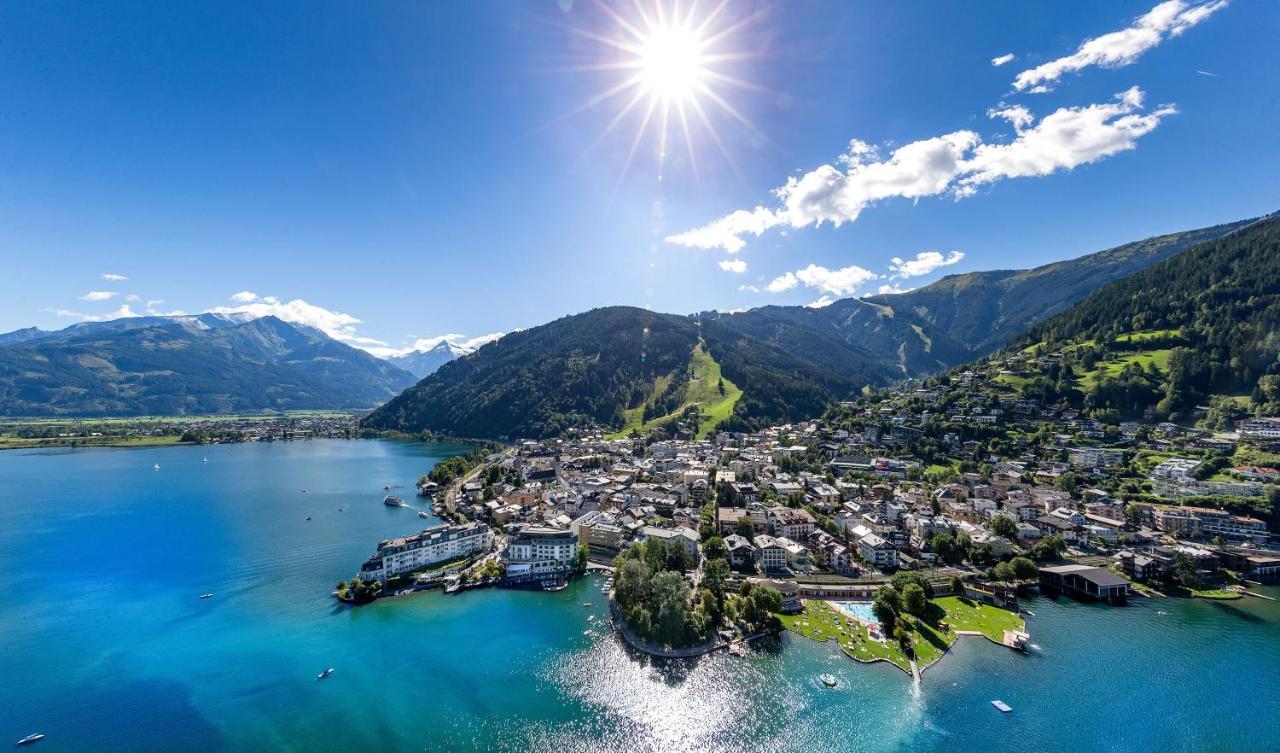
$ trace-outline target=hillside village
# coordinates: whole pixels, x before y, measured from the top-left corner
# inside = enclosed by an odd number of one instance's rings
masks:
[[[1138,420],[1100,421],[1069,405],[1025,397],[1019,381],[1061,358],[1060,354],[1014,351],[935,378],[840,404],[816,420],[749,433],[721,432],[697,440],[697,420],[643,436],[611,438],[603,431],[572,433],[561,439],[524,442],[474,458],[465,477],[423,481],[420,491],[435,498],[438,512],[464,527],[485,526],[495,533],[472,553],[484,556],[484,582],[554,586],[589,565],[609,567],[658,547],[685,577],[691,604],[715,598],[710,627],[693,628],[683,642],[696,643],[722,622],[725,597],[705,594],[708,572],[714,572],[718,589],[731,595],[762,585],[781,593],[780,613],[799,612],[807,600],[868,599],[903,583],[904,572],[935,597],[953,593],[1016,611],[1018,594],[1038,589],[1119,604],[1136,594],[1240,598],[1251,582],[1272,582],[1280,571],[1280,551],[1270,545],[1280,469],[1280,418],[1247,415],[1225,431]],[[454,588],[482,582],[474,567],[452,572]],[[406,584],[375,557],[379,567],[361,573]]]

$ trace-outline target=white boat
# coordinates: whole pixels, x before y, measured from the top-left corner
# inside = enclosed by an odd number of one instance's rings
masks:
[[[1000,700],[994,700],[990,703],[1003,713],[1010,713],[1013,709],[1002,701]]]
[[[160,468],[159,464],[154,464],[153,469],[158,471]]]
[[[822,684],[829,688],[832,688],[836,686],[837,682],[836,678],[832,675],[828,674],[822,674],[819,678]]]
[[[211,593],[205,593],[199,596],[200,599],[207,599],[211,598],[215,594]]]
[[[424,511],[419,511],[418,513],[418,517],[423,518],[427,518],[431,517],[430,514]]]
[[[334,672],[334,668],[330,667],[325,669],[320,673],[318,675],[316,679],[318,680],[322,680],[328,677]]]
[[[17,745],[28,745],[37,742],[45,737],[45,735],[41,733],[36,733],[27,736],[17,741]]]
[[[404,503],[403,499],[396,495],[387,495],[383,501],[385,505],[393,507],[408,507],[407,503]]]
[[[202,459],[203,464],[204,463],[208,463],[208,459],[207,456]]]

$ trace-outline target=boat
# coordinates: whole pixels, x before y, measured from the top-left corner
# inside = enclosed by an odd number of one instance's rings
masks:
[[[334,668],[330,667],[325,669],[317,675],[317,681],[325,679],[329,676],[334,672]]]
[[[819,680],[828,688],[832,688],[836,686],[837,682],[836,678],[833,675],[825,673],[819,676]]]
[[[446,594],[450,594],[457,593],[461,589],[461,585],[457,583],[453,583],[445,587],[444,591]]]
[[[430,514],[424,511],[419,511],[418,513],[418,517],[423,518],[427,518],[431,517]]]
[[[199,596],[200,599],[207,599],[211,598],[215,594],[211,593],[205,593]]]
[[[154,464],[153,469],[158,471],[160,468],[159,464]]]
[[[311,516],[308,516],[304,519],[308,521],[312,520],[312,518]]]
[[[405,507],[407,506],[399,496],[393,494],[391,495],[387,495],[383,500],[385,505],[395,507]]]
[[[992,700],[991,704],[1003,713],[1010,713],[1013,709],[1002,701],[1000,700]]]
[[[728,653],[731,655],[740,657],[743,656],[743,650],[741,644],[737,643],[731,643],[728,648]]]
[[[207,463],[209,462],[207,456],[205,457],[203,457],[202,461],[203,463]]]
[[[581,605],[582,607],[587,608],[591,606],[591,602],[583,602]]]
[[[17,745],[28,745],[37,742],[45,737],[45,735],[41,733],[36,733],[27,736],[17,741]]]

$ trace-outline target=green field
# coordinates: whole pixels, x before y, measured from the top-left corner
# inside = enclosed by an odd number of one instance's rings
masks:
[[[133,437],[106,436],[92,437],[68,437],[28,438],[0,435],[0,449],[27,449],[31,448],[76,446],[81,447],[100,446],[123,447],[146,447],[165,446],[179,444],[180,435]]]
[[[1163,339],[1178,336],[1177,330],[1164,329],[1166,330],[1150,330],[1124,334],[1115,337],[1116,343],[1122,343],[1145,342],[1158,339]]]
[[[1172,349],[1158,349],[1160,350],[1139,351],[1111,357],[1099,363],[1097,368],[1079,378],[1078,382],[1081,387],[1091,387],[1105,376],[1116,377],[1128,364],[1137,363],[1145,369],[1153,365],[1161,370],[1167,370],[1172,353]]]
[[[617,432],[612,434],[608,438],[622,438],[637,430],[642,434],[676,420],[690,407],[697,406],[701,413],[697,435],[700,439],[708,436],[718,424],[730,416],[736,403],[742,394],[742,390],[728,380],[724,378],[724,395],[720,393],[719,386],[722,376],[720,366],[701,343],[693,350],[688,367],[692,371],[682,403],[671,413],[643,422],[644,404],[625,411],[626,424]],[[656,380],[648,402],[664,391],[672,379],[672,375],[666,375]]]

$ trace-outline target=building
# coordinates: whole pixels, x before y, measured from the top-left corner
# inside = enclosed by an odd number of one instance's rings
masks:
[[[895,568],[899,565],[898,551],[889,541],[873,533],[868,533],[859,540],[858,545],[859,554],[868,562],[874,566],[880,568],[884,567]]]
[[[769,510],[768,519],[773,536],[784,537],[794,540],[801,540],[807,537],[814,529],[816,521],[808,511],[796,508],[776,507]]]
[[[1280,439],[1280,417],[1263,417],[1250,419],[1241,422],[1238,426],[1239,433],[1244,437],[1266,439]]]
[[[1210,508],[1183,506],[1182,507],[1158,508],[1155,512],[1155,523],[1158,530],[1188,538],[1221,536],[1225,539],[1254,541],[1265,545],[1269,538],[1265,522],[1256,518],[1234,515],[1227,511]]]
[[[1126,579],[1105,568],[1074,564],[1041,568],[1040,574],[1042,587],[1048,592],[1060,592],[1082,598],[1117,603],[1123,603],[1128,597],[1130,582]]]
[[[536,526],[527,526],[511,537],[504,555],[508,562],[509,572],[513,566],[523,574],[535,576],[546,573],[562,572],[572,567],[576,562],[577,557],[578,539],[571,530]]]
[[[362,565],[359,576],[362,580],[384,582],[393,576],[425,569],[435,565],[463,558],[470,555],[487,551],[493,545],[493,534],[487,525],[471,522],[460,525],[437,525],[409,536],[385,540],[379,543],[377,551]]]
[[[1125,453],[1123,449],[1096,447],[1071,447],[1066,450],[1070,465],[1074,468],[1103,468],[1123,464]]]
[[[1154,479],[1165,479],[1184,480],[1192,478],[1192,474],[1202,461],[1197,459],[1175,457],[1164,461],[1151,470],[1150,476]]]
[[[698,532],[688,528],[680,528],[672,529],[647,526],[641,529],[639,536],[640,540],[656,539],[680,545],[692,564],[696,566],[700,560],[698,543],[700,538]]]
[[[753,540],[757,553],[757,558],[761,570],[766,573],[782,573],[787,569],[787,554],[785,549],[773,536],[765,535],[758,535]]]

